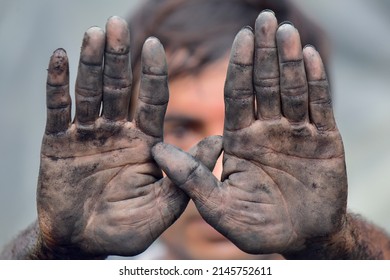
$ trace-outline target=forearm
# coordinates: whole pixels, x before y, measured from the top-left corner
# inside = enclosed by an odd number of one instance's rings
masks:
[[[390,237],[381,229],[366,221],[357,215],[348,214],[342,230],[330,237],[323,237],[307,241],[303,250],[294,253],[284,254],[285,258],[290,259],[344,259],[357,260],[380,259],[390,259]]]
[[[0,259],[26,260],[51,259],[105,259],[107,256],[92,256],[80,253],[75,250],[70,248],[66,248],[53,250],[48,248],[44,243],[41,237],[39,226],[37,221],[36,221],[24,230],[13,240],[8,244],[5,247],[0,254]]]

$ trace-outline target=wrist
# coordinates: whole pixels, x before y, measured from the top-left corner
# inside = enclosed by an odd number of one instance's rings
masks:
[[[32,250],[31,259],[50,260],[85,260],[90,259],[90,260],[94,259],[98,260],[99,259],[104,259],[108,257],[105,255],[97,255],[89,254],[84,252],[80,249],[74,246],[64,246],[50,245],[44,238],[42,233],[38,229],[37,240],[34,249]]]
[[[345,217],[343,222],[338,230],[330,234],[323,236],[315,237],[307,239],[301,249],[293,252],[289,252],[283,255],[286,259],[305,260],[318,260],[325,259],[329,260],[336,259],[351,259],[353,254],[354,234],[352,230],[351,223],[351,217],[347,214]]]
[[[307,241],[301,250],[286,254],[283,256],[288,259],[342,259],[357,260],[390,259],[390,248],[389,250],[390,237],[381,229],[366,221],[357,215],[347,214],[340,230],[331,235],[317,238],[313,238]]]

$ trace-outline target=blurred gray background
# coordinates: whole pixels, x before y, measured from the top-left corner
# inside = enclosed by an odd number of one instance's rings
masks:
[[[92,25],[104,26],[108,17],[112,15],[127,16],[140,1],[123,0],[107,1],[87,0],[83,1],[23,0],[0,0],[0,207],[0,248],[36,218],[35,191],[39,166],[40,143],[44,129],[46,113],[45,104],[45,93],[46,71],[50,55],[58,46],[66,49],[70,60],[71,86],[73,90],[82,36],[85,30]],[[312,18],[316,20],[327,32],[331,40],[332,50],[331,62],[329,69],[332,82],[336,119],[344,141],[346,153],[349,184],[349,209],[360,214],[390,232],[390,135],[390,0],[348,0],[338,1],[316,0],[294,0]]]

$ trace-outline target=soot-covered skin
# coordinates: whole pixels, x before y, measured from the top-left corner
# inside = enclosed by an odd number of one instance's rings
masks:
[[[129,57],[129,32],[125,21],[117,17],[113,17],[108,20],[105,31],[95,26],[86,31],[81,50],[75,93],[76,114],[75,119],[71,122],[71,99],[69,93],[69,79],[68,60],[64,49],[57,49],[50,59],[47,82],[47,123],[41,150],[41,161],[37,194],[38,216],[40,236],[39,247],[34,254],[33,258],[87,258],[104,257],[110,254],[125,255],[135,255],[143,251],[168,227],[177,219],[184,210],[189,199],[180,189],[175,188],[168,178],[162,179],[162,172],[151,157],[151,148],[163,139],[163,122],[168,100],[167,69],[165,54],[162,46],[156,38],[150,38],[145,42],[142,54],[142,69],[140,90],[136,114],[133,121],[127,120],[132,80]],[[205,140],[192,150],[193,155],[212,168],[222,148],[222,138],[212,137]]]
[[[237,34],[232,48],[225,86],[225,120],[223,140],[224,157],[222,179],[218,180],[198,161],[166,144],[157,144],[153,150],[154,158],[171,179],[191,197],[205,220],[243,250],[250,253],[277,253],[288,254],[307,249],[307,244],[318,238],[328,238],[341,231],[346,219],[347,183],[343,144],[333,116],[329,86],[319,53],[311,45],[302,49],[298,31],[289,22],[279,26],[273,12],[265,11],[258,16],[254,32],[246,27]],[[181,161],[181,172],[165,159],[173,157]]]

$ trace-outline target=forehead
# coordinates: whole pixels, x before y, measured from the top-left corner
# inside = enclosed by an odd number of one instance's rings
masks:
[[[180,76],[170,81],[170,98],[167,111],[167,115],[172,114],[178,114],[206,118],[213,114],[223,115],[224,111],[223,91],[227,68],[228,62],[228,58],[226,55],[224,58],[204,67],[205,68],[196,75],[192,75]]]

